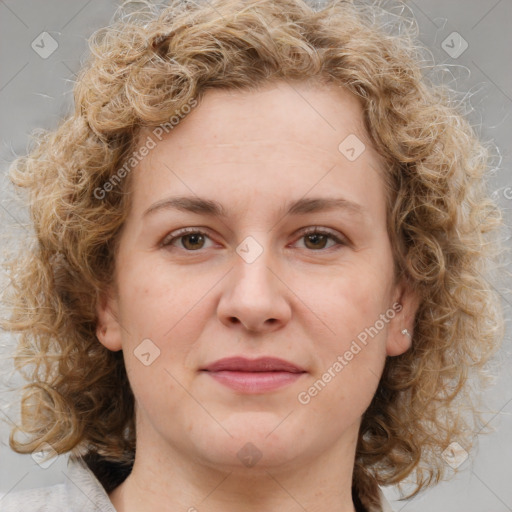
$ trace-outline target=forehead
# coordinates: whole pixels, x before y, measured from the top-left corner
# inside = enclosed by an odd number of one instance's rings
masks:
[[[240,90],[210,89],[202,96],[198,107],[192,110],[191,114],[175,117],[176,126],[166,128],[160,138],[174,138],[176,149],[192,145],[201,145],[206,148],[223,143],[240,146],[258,145],[261,140],[271,141],[276,145],[288,141],[295,142],[300,149],[302,143],[308,144],[313,141],[316,148],[330,151],[337,148],[343,134],[353,134],[366,144],[370,142],[364,127],[362,106],[355,96],[334,83],[292,82],[280,81],[262,86],[256,90]],[[142,132],[142,138],[151,133],[149,128]]]
[[[213,89],[205,93],[198,105],[176,125],[157,137],[154,128],[146,128],[141,132],[140,146],[152,139],[155,146],[137,167],[135,174],[137,209],[146,208],[149,201],[162,198],[171,190],[181,194],[200,193],[215,189],[216,196],[229,189],[231,201],[235,200],[234,193],[243,201],[256,189],[276,197],[286,195],[302,196],[314,187],[316,192],[329,192],[335,184],[355,189],[355,184],[364,180],[374,181],[381,163],[365,132],[362,106],[352,94],[333,84],[322,84],[277,82],[257,90],[243,91]]]

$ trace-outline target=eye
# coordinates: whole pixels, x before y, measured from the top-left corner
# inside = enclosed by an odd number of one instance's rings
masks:
[[[329,240],[334,242],[329,248],[335,245],[347,245],[347,242],[333,233],[324,229],[313,227],[315,228],[310,228],[306,231],[302,232],[300,239],[304,239],[306,248],[316,250],[321,250],[326,249],[326,245]]]
[[[196,228],[184,228],[167,236],[161,243],[161,247],[177,246],[177,242],[181,240],[178,247],[190,252],[194,252],[204,248],[206,240],[210,238],[206,232]],[[347,245],[346,240],[327,230],[315,227],[302,232],[300,239],[305,239],[305,248],[317,251],[332,247],[336,245]],[[325,247],[329,241],[334,242],[329,247]]]
[[[172,233],[163,240],[161,244],[164,247],[171,246],[175,246],[175,242],[181,239],[181,248],[191,252],[204,248],[205,240],[210,237],[205,232],[195,228],[185,228],[173,233]]]

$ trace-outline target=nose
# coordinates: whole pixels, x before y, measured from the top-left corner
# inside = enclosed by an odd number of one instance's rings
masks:
[[[235,267],[228,275],[224,281],[224,289],[218,305],[217,313],[221,322],[229,327],[238,324],[248,331],[262,333],[275,331],[284,326],[291,319],[291,308],[287,296],[289,292],[279,271],[267,255],[269,251],[265,250],[256,260],[249,264],[236,254]]]

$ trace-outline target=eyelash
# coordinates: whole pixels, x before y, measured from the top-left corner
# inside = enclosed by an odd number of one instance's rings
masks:
[[[207,232],[197,228],[184,228],[176,232],[165,237],[161,243],[162,248],[171,246],[173,242],[187,235],[196,234],[205,236],[210,238]],[[299,239],[309,235],[315,234],[324,235],[335,241],[337,245],[345,246],[348,245],[346,240],[337,236],[331,232],[321,228],[314,227],[314,228],[303,231]],[[331,247],[315,250],[311,249],[312,252],[322,252],[331,249],[336,246],[331,246]],[[183,251],[192,253],[201,251],[201,249],[195,250],[190,250],[180,247]]]

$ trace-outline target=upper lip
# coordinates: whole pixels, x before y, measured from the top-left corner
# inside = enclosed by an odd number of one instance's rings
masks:
[[[288,361],[279,358],[271,357],[262,357],[255,359],[250,359],[238,356],[220,359],[218,360],[201,369],[201,370],[214,371],[223,371],[221,370],[234,371],[257,372],[284,371],[294,373],[300,373],[305,371],[304,369]]]

